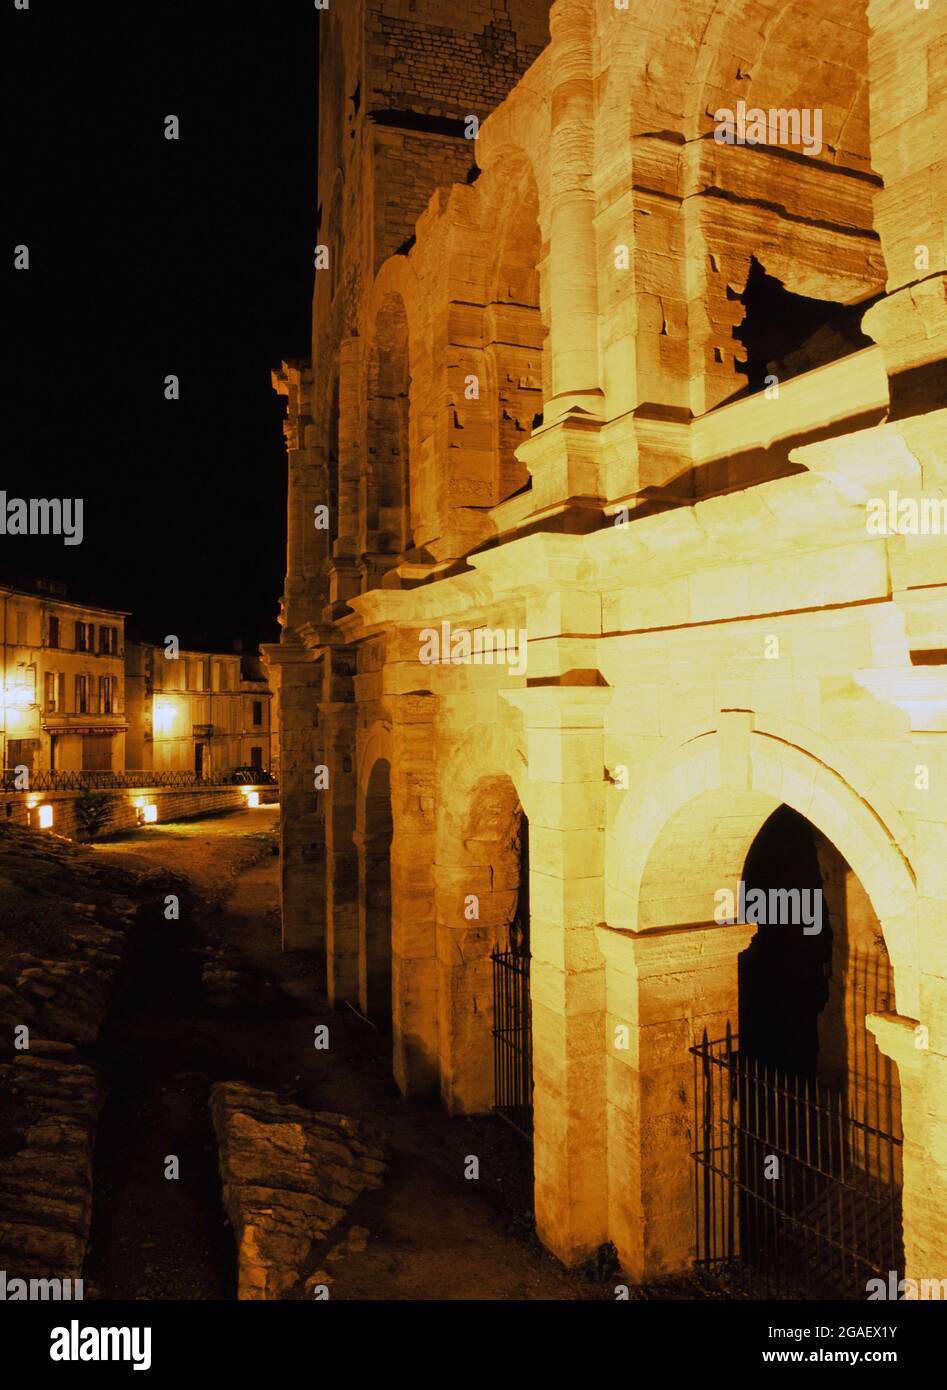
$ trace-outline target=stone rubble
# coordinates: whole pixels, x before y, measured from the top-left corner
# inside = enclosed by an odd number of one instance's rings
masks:
[[[0,825],[0,1154],[0,1266],[12,1277],[81,1278],[92,1213],[92,1157],[96,1127],[105,1096],[100,1073],[77,1058],[77,1049],[96,1040],[125,973],[130,938],[143,900],[162,901],[170,876],[113,867],[61,837]],[[17,1028],[29,1028],[29,1049],[16,1050]]]
[[[224,1204],[237,1241],[239,1268],[239,1299],[271,1300],[288,1297],[300,1280],[303,1264],[315,1241],[322,1240],[341,1220],[361,1193],[380,1186],[386,1169],[381,1149],[365,1141],[357,1121],[338,1113],[309,1111],[281,1100],[273,1093],[236,1082],[224,1082],[211,1087],[211,1108],[218,1142]]]

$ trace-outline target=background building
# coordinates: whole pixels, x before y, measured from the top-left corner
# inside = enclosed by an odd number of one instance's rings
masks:
[[[31,771],[120,770],[125,764],[124,628],[126,613],[72,602],[50,585],[49,592],[0,586],[0,636],[3,658],[2,700],[0,704],[0,741],[4,769],[26,765]]]
[[[259,658],[233,653],[180,651],[175,659],[166,658],[164,646],[132,642],[128,643],[127,674],[129,694],[129,767],[148,771],[189,773],[206,780],[225,776],[241,766],[270,770],[271,695]]]

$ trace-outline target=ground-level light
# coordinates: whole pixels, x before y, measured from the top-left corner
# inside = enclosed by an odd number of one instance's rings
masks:
[[[146,803],[141,809],[142,822],[146,824],[156,823],[158,816],[158,809],[156,803]]]
[[[47,829],[52,827],[54,819],[54,810],[52,805],[48,804],[44,804],[37,807],[38,824],[41,829]]]
[[[246,792],[247,807],[254,808],[260,806],[260,792],[253,790]]]

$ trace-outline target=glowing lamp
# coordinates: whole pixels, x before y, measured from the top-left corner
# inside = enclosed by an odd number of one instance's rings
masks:
[[[38,824],[41,829],[48,829],[52,827],[54,818],[54,811],[53,806],[49,804],[41,805],[37,808],[38,818]]]
[[[135,808],[140,809],[145,806],[145,802],[144,797],[140,796],[133,799],[132,804]]]

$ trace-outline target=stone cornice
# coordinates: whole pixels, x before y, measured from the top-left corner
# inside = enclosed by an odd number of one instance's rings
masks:
[[[854,672],[856,683],[877,698],[895,705],[909,716],[911,731],[922,732],[947,731],[947,666],[923,666],[917,667],[886,669],[865,669]]]

